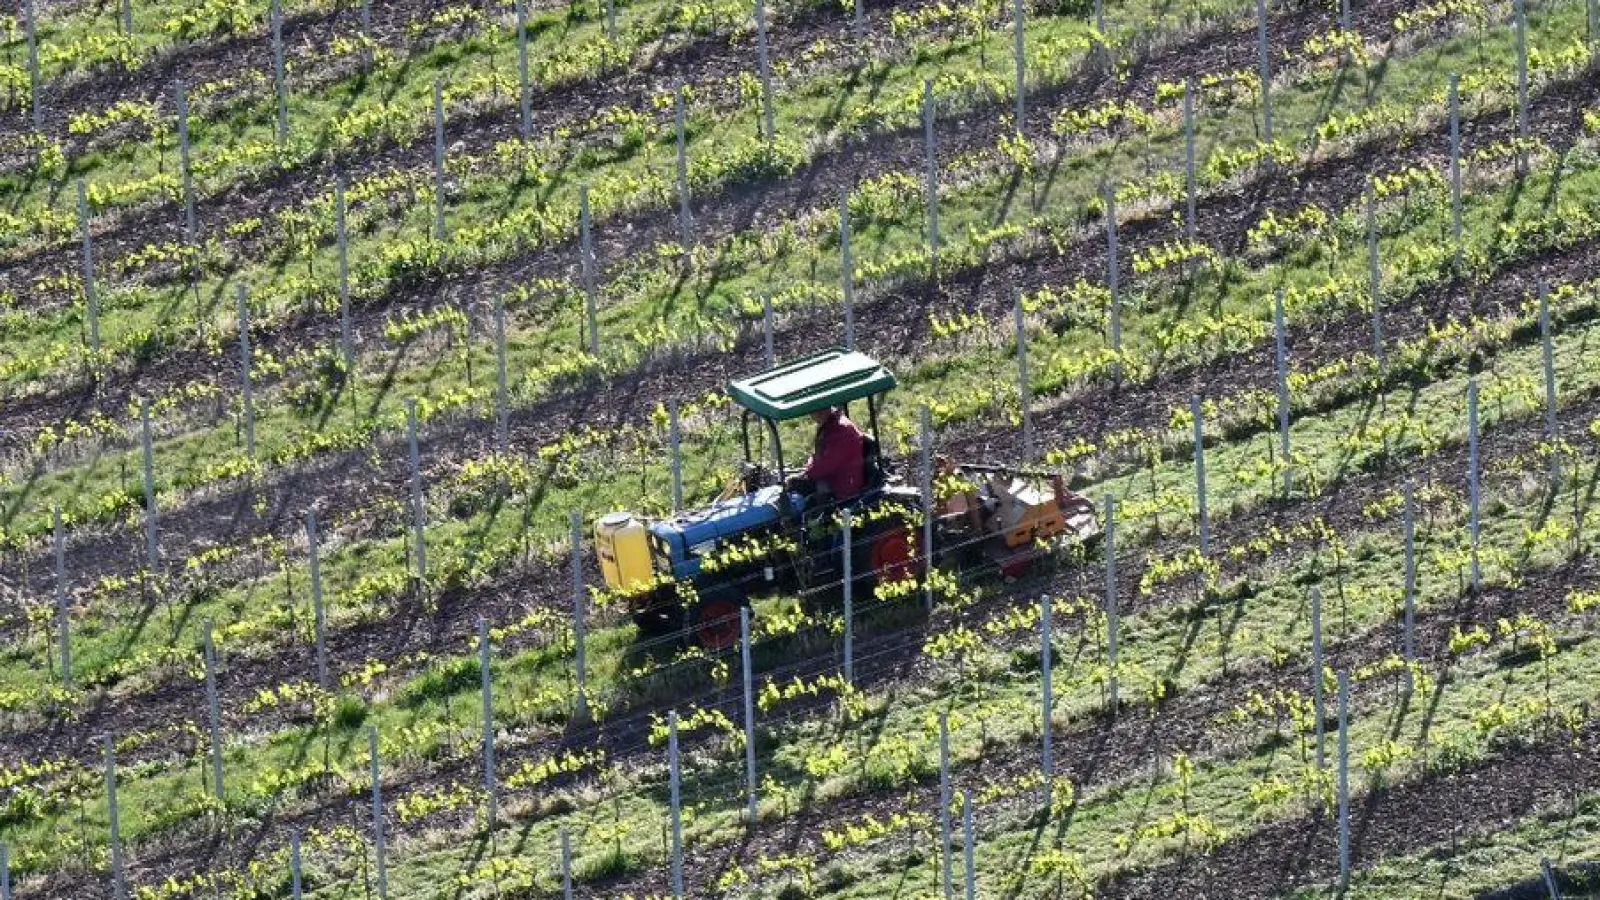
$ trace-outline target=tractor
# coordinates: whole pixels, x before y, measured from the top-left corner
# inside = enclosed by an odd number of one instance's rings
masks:
[[[880,447],[878,421],[880,405],[897,380],[879,361],[854,350],[830,349],[728,384],[728,395],[740,408],[744,457],[739,477],[709,505],[651,521],[626,511],[607,514],[595,523],[596,552],[607,588],[626,599],[637,626],[648,635],[680,633],[706,650],[725,650],[739,640],[741,611],[755,596],[793,590],[814,604],[839,595],[847,573],[857,596],[868,596],[877,584],[920,577],[930,556],[921,550],[923,509],[932,508],[933,563],[962,569],[988,564],[1010,578],[1022,574],[1051,540],[1088,541],[1100,532],[1092,502],[1066,488],[1060,475],[998,465],[953,464],[939,458],[929,474],[936,500],[925,508],[921,487],[907,483]],[[788,487],[782,424],[832,406],[848,412],[857,402],[866,406],[863,489],[842,502],[826,494],[803,494]],[[771,467],[751,439],[771,438]],[[851,522],[847,568],[843,523]]]

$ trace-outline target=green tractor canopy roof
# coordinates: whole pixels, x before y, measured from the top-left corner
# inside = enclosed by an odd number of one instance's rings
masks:
[[[895,387],[894,375],[877,361],[863,353],[835,348],[784,364],[764,373],[730,382],[728,389],[730,396],[743,407],[765,418],[784,421],[804,416],[815,410],[832,406],[842,406],[852,401],[881,393]]]

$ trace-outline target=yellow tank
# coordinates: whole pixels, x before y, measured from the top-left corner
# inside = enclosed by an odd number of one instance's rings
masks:
[[[648,533],[645,523],[629,512],[614,512],[599,519],[595,526],[595,540],[600,568],[608,588],[618,590],[649,581],[653,575]]]

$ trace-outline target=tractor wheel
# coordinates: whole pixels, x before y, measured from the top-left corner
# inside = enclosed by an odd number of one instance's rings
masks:
[[[743,607],[743,601],[732,592],[718,592],[705,597],[689,611],[687,625],[689,638],[701,648],[712,651],[726,650],[736,645],[740,636],[740,611]]]
[[[668,604],[661,604],[648,609],[634,612],[632,617],[642,636],[651,637],[658,637],[674,633],[682,629],[683,611],[681,607]]]
[[[877,582],[894,582],[917,576],[920,569],[911,534],[903,522],[895,521],[889,523],[871,538],[868,548],[869,571]]]
[[[878,584],[895,582],[920,575],[923,568],[922,560],[918,558],[912,533],[903,520],[893,517],[877,524],[866,538],[857,544],[853,565],[854,581],[858,597],[868,596]]]

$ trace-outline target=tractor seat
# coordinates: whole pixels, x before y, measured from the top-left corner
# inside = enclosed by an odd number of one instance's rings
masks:
[[[864,470],[863,491],[882,487],[887,477],[888,472],[877,440],[870,436],[863,436],[863,460]]]

